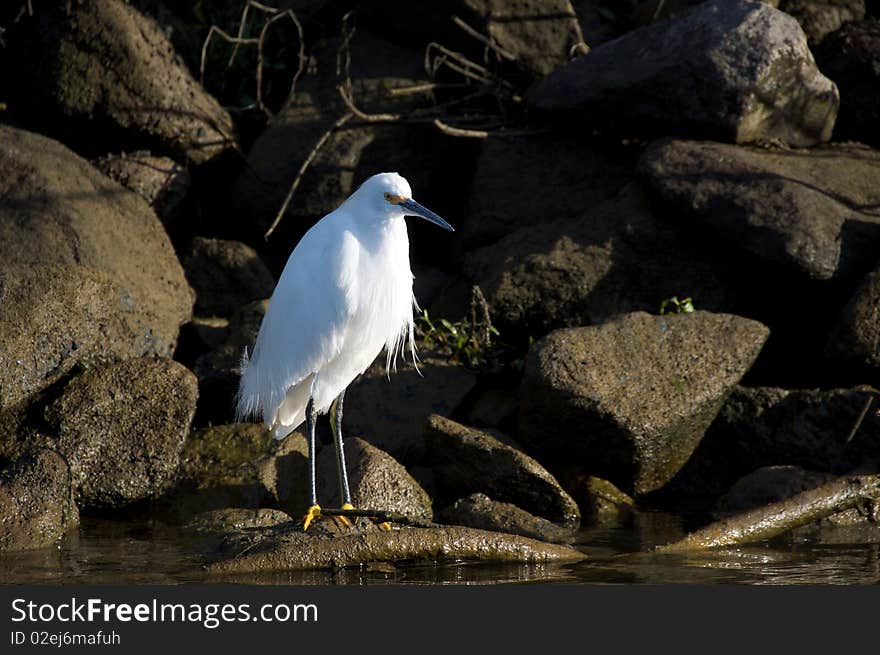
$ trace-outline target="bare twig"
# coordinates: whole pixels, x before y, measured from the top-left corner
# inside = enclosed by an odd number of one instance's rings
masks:
[[[452,21],[461,29],[470,36],[482,43],[489,49],[497,54],[501,58],[510,61],[515,61],[516,57],[511,53],[503,48],[490,37],[485,36],[457,16],[452,16]]]
[[[873,402],[874,398],[873,394],[869,394],[865,404],[860,414],[848,435],[845,443],[849,445],[865,418],[870,407]]]
[[[484,139],[489,136],[489,131],[455,127],[447,124],[439,119],[434,119],[433,123],[437,129],[443,133],[451,136],[467,138],[477,138]]]
[[[324,132],[309,153],[301,165],[294,179],[282,205],[269,229],[264,233],[264,239],[268,240],[269,236],[273,233],[283,216],[301,181],[304,174],[332,134],[347,123],[354,115],[350,113],[346,113],[336,120],[333,125]]]

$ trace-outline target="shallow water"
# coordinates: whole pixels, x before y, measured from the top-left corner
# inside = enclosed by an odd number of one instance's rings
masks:
[[[585,528],[579,532],[574,545],[590,557],[584,562],[573,565],[509,565],[462,563],[439,565],[427,564],[381,565],[330,572],[288,572],[235,577],[234,582],[264,584],[482,584],[525,583],[630,584],[880,584],[880,529],[852,531],[832,530],[764,545],[683,555],[655,555],[647,552],[652,546],[676,540],[683,532],[679,519],[663,514],[646,514],[627,526]],[[121,583],[166,584],[224,581],[206,576],[202,566],[210,560],[204,556],[199,541],[163,524],[131,523],[91,518],[83,520],[79,533],[52,550],[0,554],[0,583],[100,584]]]

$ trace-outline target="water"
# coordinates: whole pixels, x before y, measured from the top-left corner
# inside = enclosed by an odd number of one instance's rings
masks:
[[[837,529],[760,545],[683,555],[655,555],[647,552],[652,546],[673,541],[684,532],[679,519],[660,513],[642,515],[634,524],[585,528],[579,532],[574,545],[588,555],[590,559],[574,565],[506,565],[465,563],[441,564],[376,565],[331,572],[284,572],[235,577],[237,583],[278,584],[448,584],[565,583],[588,584],[748,584],[775,585],[810,584],[880,584],[880,528],[849,530]],[[206,575],[203,566],[211,560],[205,556],[200,542],[175,528],[156,523],[132,523],[85,517],[79,531],[57,548],[36,551],[0,554],[0,583],[97,584],[171,584],[222,581]]]

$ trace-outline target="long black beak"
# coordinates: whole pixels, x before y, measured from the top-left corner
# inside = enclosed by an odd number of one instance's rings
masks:
[[[449,231],[456,231],[448,222],[432,211],[426,208],[411,198],[400,202],[399,206],[406,210],[407,215],[413,215],[421,217]]]

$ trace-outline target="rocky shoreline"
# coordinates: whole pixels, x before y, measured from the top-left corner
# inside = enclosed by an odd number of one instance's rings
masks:
[[[586,555],[571,545],[580,526],[630,523],[641,511],[702,512],[704,527],[658,551],[728,546],[855,523],[878,539],[880,440],[880,19],[874,4],[731,0],[622,3],[614,12],[598,2],[427,2],[414,14],[408,3],[279,2],[278,9],[245,17],[217,2],[200,9],[150,0],[84,0],[0,9],[0,69],[8,73],[0,104],[0,551],[52,548],[79,529],[79,516],[150,517],[203,537],[210,575],[412,561],[578,562]],[[301,433],[275,443],[261,426],[232,422],[241,351],[252,346],[280,269],[299,237],[371,174],[388,168],[406,176],[420,197],[459,228],[453,236],[410,227],[418,316],[419,372],[407,361],[387,376],[383,356],[360,377],[346,396],[345,436],[355,506],[377,511],[380,519],[322,517],[304,534],[306,451]],[[338,506],[331,445],[316,456],[322,506]],[[207,39],[211,25],[260,37],[257,49]],[[383,516],[395,518],[390,533],[377,527]]]

